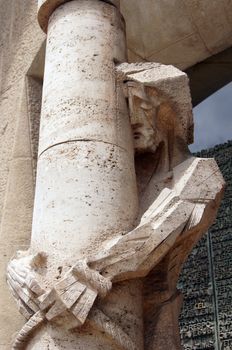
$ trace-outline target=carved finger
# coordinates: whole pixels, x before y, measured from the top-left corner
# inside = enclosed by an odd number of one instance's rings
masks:
[[[77,280],[74,276],[70,274],[70,275],[67,276],[56,285],[55,288],[59,296],[62,301],[66,306],[69,309],[73,306],[78,299],[83,293],[86,289],[86,286],[78,281]]]
[[[29,308],[21,299],[18,299],[17,302],[17,306],[20,313],[28,320],[33,316],[34,312],[34,311]]]
[[[16,293],[14,289],[11,285],[9,281],[7,281],[8,286],[16,302],[17,306],[17,307],[20,313],[27,319],[29,319],[34,313],[34,311],[29,308],[20,298],[18,294]]]
[[[28,288],[30,290],[38,296],[42,295],[44,292],[44,291],[36,280],[32,273],[28,274],[25,280],[25,284]]]
[[[56,300],[55,304],[49,309],[45,316],[48,321],[50,321],[58,316],[67,310],[66,306],[63,304],[61,300]]]
[[[44,311],[45,310],[52,306],[55,302],[57,297],[56,291],[53,289],[51,289],[38,298],[40,310]]]
[[[16,301],[16,303],[19,299],[19,296],[18,295],[11,284],[9,280],[7,278],[7,284],[10,290],[13,297]]]
[[[8,281],[10,284],[12,288],[18,297],[26,304],[35,312],[36,312],[40,309],[39,308],[35,300],[28,290],[25,288],[23,288],[12,279],[10,275],[8,275]]]
[[[8,278],[11,277],[11,280],[15,281],[15,285],[16,284],[20,286],[23,286],[24,284],[24,280],[25,282],[24,278],[23,278],[19,275],[15,269],[13,269],[11,265],[8,265],[7,270],[7,274]]]
[[[26,274],[22,273],[22,269],[21,271],[17,268],[18,269],[13,268],[16,266],[14,264],[10,264],[7,269],[8,275],[10,275],[13,280],[14,280],[16,285],[23,287],[25,287],[24,286],[28,288],[28,290],[34,293],[38,296],[44,293],[44,291],[39,285],[32,273],[30,271]],[[25,278],[21,277],[24,276],[25,276]],[[23,270],[26,271],[26,270],[27,269]],[[18,273],[21,272],[21,274]]]
[[[89,313],[97,297],[97,292],[94,291],[90,289],[86,289],[86,290],[81,296],[76,303],[71,309],[71,311],[73,314],[82,325],[84,324]]]

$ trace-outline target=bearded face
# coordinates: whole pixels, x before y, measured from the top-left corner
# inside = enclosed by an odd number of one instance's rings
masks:
[[[148,89],[132,82],[129,87],[129,92],[128,96],[129,100],[129,106],[131,122],[134,140],[135,153],[155,152],[160,143],[163,139],[162,131],[159,130],[158,115],[160,104],[159,100],[158,95],[151,96]]]

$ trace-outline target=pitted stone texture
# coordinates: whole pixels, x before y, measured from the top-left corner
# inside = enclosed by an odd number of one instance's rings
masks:
[[[127,150],[131,149],[132,145],[126,136],[131,127],[123,94],[121,90],[116,91],[115,83],[114,60],[121,62],[126,61],[126,54],[124,24],[116,8],[102,1],[88,0],[79,0],[77,5],[75,1],[68,2],[56,9],[51,18],[48,33],[46,53],[46,64],[43,89],[43,105],[41,116],[39,155],[48,148],[59,143],[80,140],[100,141],[116,145]]]
[[[133,141],[127,107],[121,84],[117,84],[115,70],[115,62],[122,62],[126,60],[124,24],[118,9],[103,1],[87,0],[67,2],[57,8],[50,17],[48,32],[40,136],[37,179],[30,254],[35,255],[41,251],[46,257],[46,264],[38,267],[34,272],[38,281],[37,285],[28,272],[25,283],[20,278],[20,271],[23,261],[19,259],[17,275],[17,265],[13,262],[9,266],[9,282],[18,295],[26,303],[22,290],[29,294],[40,284],[45,293],[54,288],[59,296],[60,300],[45,297],[44,302],[56,302],[46,314],[46,319],[53,323],[44,322],[29,344],[25,343],[28,349],[56,348],[48,334],[56,321],[52,336],[57,344],[65,348],[115,349],[115,348],[132,350],[143,344],[142,329],[142,285],[137,281],[123,282],[114,287],[101,304],[105,314],[94,314],[93,319],[89,313],[98,294],[102,299],[102,288],[95,290],[88,276],[98,276],[100,281],[104,280],[94,271],[89,274],[86,268],[84,281],[75,263],[88,254],[93,254],[97,248],[101,249],[101,243],[113,239],[118,232],[127,231],[132,228],[138,213],[138,202],[134,163]],[[80,325],[85,322],[84,327],[74,333],[70,333],[68,338],[64,336],[68,323],[58,317],[62,311],[72,314],[67,310],[62,309],[62,303],[69,307],[75,295],[59,295],[57,281],[63,278],[72,265],[75,273],[80,279],[79,287],[86,282],[88,292],[85,300],[85,292],[74,303],[72,311]],[[31,330],[40,320],[40,315],[23,327],[18,336],[20,342],[27,338],[26,330]],[[31,298],[28,305],[33,307],[33,312],[38,312]],[[101,332],[103,336],[96,342],[95,334]],[[131,293],[136,287],[136,298],[131,299]],[[114,297],[118,290],[120,298]],[[21,283],[22,288],[16,288]],[[46,312],[46,306],[41,311]],[[74,292],[78,295],[79,289]]]
[[[191,97],[189,86],[189,81],[187,75],[173,66],[156,63],[138,63],[132,64],[124,63],[116,67],[119,81],[126,81],[128,85],[128,94],[131,111],[133,115],[136,113],[138,114],[136,102],[139,98],[141,101],[141,107],[148,115],[150,110],[154,118],[158,119],[160,112],[160,123],[166,124],[167,131],[171,127],[168,123],[168,114],[173,114],[173,118],[172,118],[177,125],[176,132],[180,138],[184,140],[185,143],[190,144],[193,142],[193,119]],[[141,120],[133,120],[132,124],[141,123]],[[130,84],[130,82],[134,82],[136,84]]]
[[[40,25],[40,26],[44,32],[47,32],[48,25],[50,17],[55,10],[61,5],[71,0],[38,0],[38,21]],[[94,0],[97,1],[103,1],[112,5],[118,8],[119,8],[120,4],[120,0]],[[89,0],[84,0],[87,1]]]
[[[133,155],[133,145],[130,122],[127,112],[127,107],[121,86],[117,85],[114,60],[121,61],[126,59],[124,27],[117,9],[102,1],[89,0],[69,1],[55,10],[50,20],[48,34],[41,117],[37,184],[32,235],[32,246],[35,251],[48,251],[55,261],[57,253],[63,261],[69,255],[69,262],[73,263],[87,250],[96,249],[103,236],[107,238],[120,230],[127,229],[133,224],[138,210],[136,184]],[[126,205],[128,210],[123,210]]]
[[[38,161],[36,195],[33,221],[32,246],[34,252],[39,251],[47,252],[58,265],[66,261],[72,264],[88,252],[93,253],[100,245],[102,241],[111,238],[118,232],[125,229],[129,229],[137,214],[137,207],[136,188],[133,161],[133,157],[119,147],[102,142],[86,142],[80,141],[65,143],[51,148],[42,154]]]

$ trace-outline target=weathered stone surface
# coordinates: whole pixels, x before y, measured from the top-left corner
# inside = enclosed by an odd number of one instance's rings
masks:
[[[125,45],[119,44],[124,38],[123,26],[115,8],[103,2],[92,1],[90,9],[88,1],[82,1],[77,4],[70,2],[58,8],[51,18],[46,55],[46,65],[43,89],[43,106],[41,115],[37,186],[38,190],[38,199],[35,207],[32,240],[33,251],[49,251],[55,258],[60,255],[60,263],[66,259],[66,251],[72,264],[87,250],[95,249],[100,242],[99,234],[106,237],[113,231],[117,232],[122,225],[126,230],[136,218],[137,211],[136,187],[134,169],[132,136],[130,139],[130,125],[123,93],[118,88],[117,92],[113,83],[115,67],[113,60],[125,56]],[[102,212],[104,212],[104,225],[102,225]],[[100,14],[105,12],[109,13],[107,17]],[[67,32],[63,33],[64,24],[67,28]],[[65,237],[66,245],[62,244]],[[56,215],[58,209],[61,215]],[[123,210],[126,204],[127,211]]]
[[[133,2],[126,0],[121,0],[121,10],[126,21],[127,27],[127,40],[129,52],[129,62],[135,62],[152,61],[167,64],[172,64],[181,69],[185,69],[231,46],[231,33],[232,29],[231,22],[231,2],[226,0],[215,1],[207,0],[174,0],[170,1],[156,0],[133,0]]]
[[[107,334],[99,340],[102,349],[115,348],[114,341],[118,342],[117,334],[121,333],[121,338],[134,339],[128,342],[142,344],[142,312],[141,289],[138,282],[128,282],[118,285],[122,299],[114,300],[114,292],[108,293],[112,283],[95,271],[89,270],[87,264],[82,273],[82,265],[76,263],[79,259],[101,248],[101,242],[110,239],[119,232],[131,229],[138,213],[137,202],[137,194],[133,154],[133,143],[126,103],[121,86],[115,87],[115,60],[119,62],[126,59],[123,21],[117,9],[109,4],[101,1],[78,1],[68,3],[58,7],[50,18],[43,90],[43,102],[40,132],[40,140],[31,250],[28,257],[21,257],[19,266],[33,270],[28,284],[17,267],[17,259],[12,261],[8,268],[9,282],[19,300],[25,304],[26,311],[38,312],[35,305],[44,313],[44,319],[55,325],[56,341],[66,329],[72,329],[85,323],[90,333],[93,326],[102,332],[106,332],[108,326],[103,324],[104,320],[111,319]],[[85,322],[97,296],[101,299],[108,294],[103,313],[99,313],[91,322],[92,326]],[[85,329],[81,330],[74,337],[76,347],[98,348],[94,337],[89,336],[86,343]],[[28,344],[28,348],[42,348],[51,345],[46,335],[50,328],[45,322],[42,327],[45,333],[39,339],[35,336]],[[73,273],[77,283],[64,292],[57,279],[70,277]],[[129,301],[130,291],[135,284],[138,297]],[[35,264],[39,252],[48,258]],[[74,340],[63,338],[63,342],[68,349]],[[58,331],[65,316],[66,322],[65,330]],[[120,341],[119,348],[127,346]],[[40,290],[44,290],[44,295],[40,295]],[[30,324],[27,332],[32,331]],[[134,320],[131,326],[131,314]],[[123,315],[126,310],[129,315]],[[21,342],[21,332],[19,338]]]
[[[52,14],[57,8],[63,4],[71,0],[38,0],[38,21],[41,27],[44,32],[47,32],[49,20]],[[120,0],[97,0],[99,1],[103,1],[112,5],[119,8],[120,2]],[[82,0],[85,1],[90,1],[88,0]]]
[[[45,205],[47,211],[43,211],[43,202],[50,201],[48,191],[42,189],[48,187],[56,198],[62,198],[62,193],[53,184],[55,173],[47,173],[45,187],[42,182],[44,171],[54,163],[57,171],[57,160],[66,165],[66,143],[55,146],[42,152],[39,161],[49,154],[48,163],[38,171],[37,186],[46,196],[37,198],[36,205],[40,205],[41,220],[34,220],[34,230],[37,226],[36,236],[32,236],[32,252],[46,252],[47,260],[51,267],[44,262],[38,269],[45,269],[48,280],[44,279],[32,262],[37,258],[32,256],[11,261],[8,270],[8,280],[16,298],[34,313],[42,311],[44,320],[62,323],[62,317],[66,317],[66,329],[73,329],[89,322],[93,326],[91,315],[95,315],[96,327],[102,329],[110,314],[103,315],[96,305],[97,295],[101,300],[100,306],[105,304],[104,297],[111,294],[112,284],[140,278],[144,278],[145,301],[144,305],[145,325],[144,342],[147,350],[164,349],[166,343],[172,349],[180,349],[180,342],[178,332],[178,317],[181,299],[177,291],[176,286],[182,266],[193,246],[214,220],[223,190],[224,182],[216,163],[213,159],[194,158],[188,154],[183,146],[187,144],[189,135],[184,118],[188,120],[191,113],[191,102],[185,75],[174,68],[155,64],[125,65],[117,67],[118,86],[125,92],[125,97],[129,99],[129,109],[133,126],[139,123],[141,129],[147,121],[152,131],[153,147],[147,142],[146,133],[140,133],[142,147],[136,149],[137,139],[134,133],[135,149],[138,153],[137,171],[140,193],[140,216],[136,227],[132,231],[124,230],[121,234],[112,220],[110,224],[104,218],[104,224],[111,228],[107,236],[100,235],[101,226],[97,227],[98,237],[98,245],[94,244],[94,251],[87,246],[91,241],[91,236],[79,237],[79,246],[85,249],[78,254],[77,243],[71,247],[69,243],[74,239],[64,234],[57,240],[62,224],[59,220],[51,240],[58,243],[49,246],[49,241],[44,233],[49,225],[49,221],[52,217],[51,232],[55,225],[54,216],[48,215],[49,205]],[[157,155],[157,165],[155,171],[146,163],[149,182],[139,163],[147,151]],[[73,265],[60,281],[54,284],[54,267],[59,263],[65,271],[67,262]],[[114,340],[118,331],[123,337],[123,330],[116,323],[114,332],[105,332]],[[119,344],[122,349],[136,349],[136,343],[131,343],[128,337],[128,345]],[[29,274],[30,285],[20,272],[23,265]],[[73,203],[69,204],[69,216],[72,211],[79,196],[77,194]],[[177,92],[185,89],[185,98],[181,102]],[[174,106],[170,113],[158,114],[165,103],[165,111]],[[91,149],[95,141],[91,140],[85,143],[86,149]],[[32,344],[47,344],[44,337]],[[101,164],[99,159],[99,164],[95,164],[95,177]],[[36,297],[30,297],[32,289],[38,292]],[[153,99],[151,99],[145,87],[151,89]],[[75,171],[69,179],[63,183],[71,183],[71,178],[75,178]],[[57,201],[54,197],[52,208],[57,208]],[[138,98],[140,98],[138,108],[134,108]],[[160,128],[158,138],[155,128]],[[82,208],[79,213],[84,214],[86,209]],[[128,300],[128,295],[124,294],[124,301]],[[170,328],[167,339],[166,327]],[[97,199],[90,203],[99,204]],[[81,188],[87,188],[84,181]],[[83,221],[82,233],[86,225]],[[140,109],[146,110],[140,115]],[[157,311],[151,313],[151,307]],[[64,169],[71,169],[67,164]],[[159,153],[160,146],[164,152]],[[88,174],[83,178],[88,180]],[[155,289],[151,281],[154,280]],[[76,262],[79,254],[80,260]],[[138,349],[143,348],[137,344]],[[89,213],[94,213],[92,208]]]
[[[142,349],[144,340],[146,349],[162,349],[167,344],[174,349],[179,346],[177,317],[181,299],[176,289],[176,284],[183,262],[196,241],[209,226],[215,216],[224,183],[214,162],[195,159],[187,153],[187,143],[191,141],[191,105],[186,75],[170,67],[144,65],[142,70],[134,66],[126,66],[125,78],[117,81],[115,65],[126,60],[126,52],[123,21],[117,9],[103,1],[82,0],[63,3],[50,16],[48,35],[37,184],[31,249],[12,260],[8,268],[8,281],[21,313],[29,319],[16,338],[15,349],[71,348],[108,349]],[[3,136],[1,147],[4,152],[2,191],[5,200],[1,230],[6,238],[3,247],[4,260],[14,254],[16,246],[23,248],[28,242],[33,194],[33,165],[36,161],[41,87],[34,80],[23,93],[24,107],[17,132],[14,113],[18,116],[21,108],[21,91],[24,87],[24,77],[27,72],[40,79],[43,69],[38,68],[34,55],[40,50],[44,37],[34,29],[35,3],[23,1],[23,6],[10,1],[5,5],[11,20],[2,15],[4,31],[0,46],[12,44],[12,51],[8,58],[6,49],[0,53],[0,64],[2,72],[2,90],[3,122],[10,120],[9,125],[3,123]],[[2,327],[1,347],[8,350],[11,336],[19,327],[21,320],[15,320]],[[126,100],[128,99],[134,137],[136,173],[140,204],[139,214],[133,154],[133,145]],[[14,314],[8,294],[3,292],[3,313]],[[8,163],[14,148],[17,152],[12,158],[12,164]],[[1,277],[4,278],[5,265],[1,265]],[[142,285],[145,292],[144,305],[142,305]],[[28,13],[27,20],[23,23],[24,11]],[[13,149],[14,136],[22,133],[23,137],[17,136]],[[146,321],[143,335],[143,313]],[[207,171],[213,178],[206,180]],[[14,103],[18,98],[17,111]],[[33,141],[28,138],[29,130]]]
[[[144,123],[148,118],[150,125],[157,129],[157,124],[166,123],[165,127],[170,129],[175,127],[171,124],[171,117],[176,126],[176,131],[179,132],[179,136],[185,143],[190,144],[193,142],[193,122],[191,98],[188,83],[188,78],[186,74],[177,69],[173,66],[168,66],[157,63],[141,63],[129,64],[125,63],[117,67],[118,80],[123,81],[129,81],[128,88],[128,97],[131,110],[132,126],[137,124]],[[143,117],[144,122],[140,120],[140,114],[137,109],[143,109],[145,114],[150,114],[149,118]],[[154,125],[155,117],[154,107],[159,115],[156,118],[156,125]]]
[[[37,5],[34,0],[23,0],[19,2],[12,0],[7,1],[2,0],[0,2],[1,7],[0,12],[1,31],[0,42],[0,69],[1,81],[0,85],[2,95],[5,91],[9,90],[21,80],[24,81],[26,75],[46,36],[44,35],[36,22],[36,15]]]

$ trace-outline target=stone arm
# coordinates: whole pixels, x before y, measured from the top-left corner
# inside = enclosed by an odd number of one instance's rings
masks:
[[[37,280],[33,267],[35,260],[42,260],[42,257],[29,255],[11,261],[8,267],[7,276],[8,283],[13,292],[20,309],[29,320],[25,332],[23,328],[17,339],[26,338],[23,332],[28,333],[45,320],[50,321],[67,312],[74,318],[68,327],[73,328],[83,325],[87,318],[103,331],[103,325],[112,322],[94,305],[97,297],[104,298],[111,289],[113,283],[134,278],[145,277],[164,257],[170,250],[181,235],[185,238],[189,231],[199,231],[199,224],[209,219],[204,216],[206,208],[214,202],[220,199],[219,195],[222,191],[224,182],[216,163],[213,159],[190,158],[172,170],[171,184],[163,189],[158,197],[152,204],[142,217],[140,224],[131,232],[122,234],[112,243],[111,247],[97,254],[78,261],[66,274],[60,281],[56,282],[53,288],[48,290],[43,290]],[[126,338],[129,343],[125,348],[130,349],[130,340]],[[117,325],[113,325],[111,329],[117,329]],[[215,205],[215,212],[219,206]],[[117,331],[122,335],[122,330]]]
[[[169,189],[165,188],[161,193],[142,218],[141,222],[133,231],[121,236],[118,240],[108,251],[104,251],[98,255],[89,259],[89,266],[99,271],[102,275],[107,277],[114,282],[135,278],[145,277],[150,271],[163,257],[173,245],[177,238],[184,230],[196,208],[196,204],[183,200]]]
[[[145,277],[160,261],[168,252],[173,246],[176,241],[181,235],[186,236],[190,230],[192,231],[205,221],[210,222],[204,215],[206,208],[214,202],[219,200],[218,195],[222,192],[223,188],[224,182],[216,163],[213,159],[192,158],[184,162],[186,167],[184,170],[183,164],[174,168],[172,176],[173,187],[163,189],[158,197],[144,214],[139,225],[132,231],[122,236],[114,243],[110,249],[106,250],[92,258],[88,259],[88,265],[92,268],[98,271],[113,282],[116,282],[133,278]],[[214,205],[216,214],[218,205]],[[203,225],[203,230],[207,230],[206,225]]]

